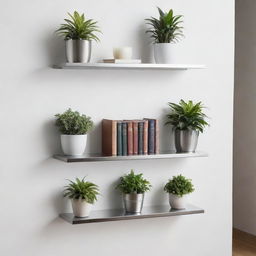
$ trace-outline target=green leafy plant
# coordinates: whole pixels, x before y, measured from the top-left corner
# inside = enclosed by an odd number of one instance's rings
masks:
[[[67,111],[62,114],[58,114],[54,115],[57,117],[56,124],[56,126],[59,127],[59,131],[63,134],[70,135],[81,135],[85,134],[93,128],[93,123],[90,117],[88,117],[85,115],[80,115],[80,113],[76,111],[72,111],[72,109],[68,109]]]
[[[97,202],[97,197],[99,194],[99,190],[98,186],[93,183],[89,182],[90,181],[85,181],[85,178],[82,179],[76,178],[75,182],[70,180],[68,181],[70,182],[69,185],[65,186],[64,195],[64,197],[67,197],[71,199],[82,199],[91,204],[93,204],[96,200]]]
[[[168,103],[168,104],[170,108],[170,114],[167,115],[168,120],[165,124],[171,124],[176,131],[176,129],[183,130],[187,130],[189,129],[198,131],[203,132],[204,128],[204,127],[210,125],[205,120],[206,116],[202,111],[204,107],[201,102],[195,103],[192,101],[185,102],[184,100],[180,100],[179,104],[172,103]]]
[[[120,184],[118,184],[116,188],[120,190],[122,193],[127,194],[137,193],[138,194],[142,194],[150,190],[151,186],[150,182],[143,178],[143,174],[138,174],[136,175],[132,169],[131,172],[128,174],[120,178]]]
[[[165,192],[176,195],[180,197],[193,192],[194,191],[194,187],[192,183],[191,179],[187,179],[187,178],[181,175],[177,175],[179,176],[173,176],[173,178],[169,180],[167,184],[165,185],[164,190]]]
[[[148,19],[146,19],[147,23],[146,24],[150,25],[152,29],[149,29],[145,32],[151,34],[151,37],[154,41],[154,43],[165,43],[178,42],[179,40],[183,35],[183,27],[180,25],[183,23],[182,19],[183,15],[174,15],[173,11],[171,8],[168,13],[163,12],[158,6],[159,18],[159,19],[152,17]]]
[[[83,14],[80,15],[76,10],[73,14],[68,13],[70,19],[64,19],[66,22],[66,24],[61,24],[60,28],[56,31],[59,35],[63,36],[65,40],[73,39],[74,40],[80,40],[78,39],[86,40],[90,40],[99,41],[99,39],[95,34],[95,32],[100,32],[100,31],[97,25],[97,22],[91,19],[85,19],[85,15]]]

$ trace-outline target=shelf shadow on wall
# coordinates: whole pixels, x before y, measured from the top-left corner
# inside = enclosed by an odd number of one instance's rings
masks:
[[[54,32],[49,32],[48,36],[45,41],[45,47],[46,55],[48,58],[48,62],[49,66],[52,66],[53,64],[60,63],[64,63],[66,62],[65,55],[65,41],[61,38],[57,36]]]
[[[54,123],[54,120],[52,119],[47,121],[46,121],[43,126],[43,131],[44,143],[45,143],[44,147],[46,147],[46,151],[49,152],[49,156],[53,155],[54,154],[62,152],[61,150],[60,137],[59,133]]]

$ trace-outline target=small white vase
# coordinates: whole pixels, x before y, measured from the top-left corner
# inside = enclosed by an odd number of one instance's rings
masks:
[[[63,152],[66,155],[78,156],[83,154],[85,150],[87,141],[87,135],[61,135],[61,144]]]
[[[171,208],[178,209],[185,209],[186,207],[187,200],[187,196],[184,196],[180,197],[176,195],[172,194],[169,194],[169,203],[171,207]]]
[[[173,56],[173,45],[175,44],[169,43],[155,43],[154,46],[154,54],[155,62],[158,64],[169,64],[174,63]]]
[[[92,208],[92,204],[91,204],[85,201],[87,200],[81,199],[72,199],[72,205],[73,213],[75,217],[88,217],[90,214]]]

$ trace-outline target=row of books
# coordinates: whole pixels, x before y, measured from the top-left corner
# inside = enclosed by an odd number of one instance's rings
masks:
[[[115,120],[103,119],[102,124],[102,151],[103,155],[110,156],[119,156],[136,155],[159,154],[159,129],[158,120],[145,118],[141,120]]]

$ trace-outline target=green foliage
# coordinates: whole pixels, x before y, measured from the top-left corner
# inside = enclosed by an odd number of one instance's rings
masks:
[[[79,178],[76,178],[75,182],[70,180],[68,181],[70,182],[69,185],[65,186],[64,195],[64,197],[67,197],[71,199],[83,199],[87,202],[91,204],[93,204],[96,200],[97,202],[97,195],[99,195],[99,190],[98,186],[93,183],[89,182],[90,181],[85,181],[85,179],[84,177],[81,181]]]
[[[189,129],[198,131],[203,132],[204,128],[204,127],[209,125],[205,120],[206,116],[202,111],[204,107],[203,106],[201,102],[199,102],[195,104],[191,100],[186,103],[184,100],[180,100],[179,104],[172,103],[168,103],[168,104],[170,108],[171,109],[170,114],[167,115],[168,120],[165,124],[171,124],[176,131],[176,129],[183,130],[187,130]]]
[[[93,122],[92,122],[90,117],[88,117],[85,115],[80,115],[80,113],[76,111],[72,111],[72,109],[68,109],[67,111],[62,114],[58,114],[54,115],[57,117],[56,124],[56,126],[58,126],[61,133],[67,135],[81,135],[85,134],[93,128]]]
[[[150,182],[143,178],[143,174],[140,174],[136,175],[132,169],[131,172],[128,174],[120,178],[120,183],[116,188],[120,190],[121,192],[125,194],[129,194],[133,193],[142,194],[150,190],[151,186]]]
[[[87,20],[85,19],[85,15],[83,14],[80,15],[76,10],[73,14],[68,13],[70,19],[64,19],[66,22],[66,24],[61,24],[60,28],[56,31],[59,35],[63,36],[65,40],[74,39],[72,40],[77,40],[81,39],[86,40],[92,40],[99,41],[99,38],[93,33],[96,32],[100,32],[100,31],[97,25],[97,22],[92,20],[92,19]]]
[[[188,179],[181,175],[177,175],[179,176],[173,176],[173,178],[169,180],[167,184],[165,185],[164,190],[165,192],[173,194],[178,196],[181,197],[184,195],[191,193],[194,191],[194,187],[192,183],[191,179]]]
[[[180,23],[183,23],[182,19],[183,15],[174,15],[173,11],[171,8],[168,13],[163,12],[158,6],[159,18],[159,19],[152,17],[148,19],[146,19],[147,23],[146,24],[150,25],[151,29],[147,30],[146,33],[150,33],[154,41],[154,43],[165,43],[178,42],[181,36],[182,38],[183,34],[183,28]]]

